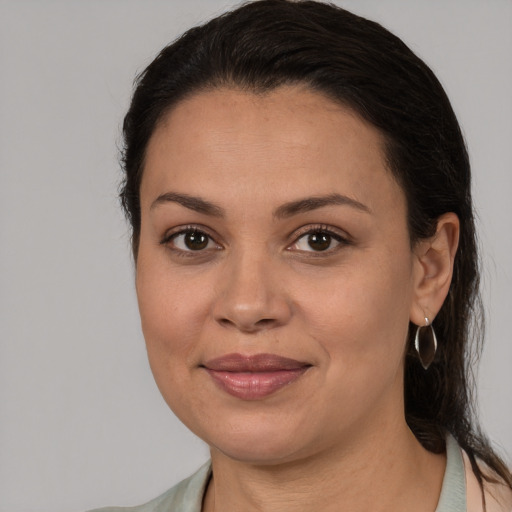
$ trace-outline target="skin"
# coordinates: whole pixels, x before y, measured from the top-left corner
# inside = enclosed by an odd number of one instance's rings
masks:
[[[425,452],[405,424],[403,397],[403,364],[409,321],[423,326],[425,315],[433,320],[448,291],[458,236],[458,218],[451,213],[440,218],[436,235],[411,247],[407,226],[405,195],[385,165],[382,134],[354,113],[319,94],[300,87],[282,87],[261,96],[228,88],[200,93],[179,103],[156,129],[148,145],[141,189],[141,231],[136,281],[142,323],[150,364],[162,395],[179,418],[211,447],[213,474],[202,510],[302,510],[338,510],[342,501],[346,510],[435,510],[444,473],[445,457]],[[202,366],[207,360],[232,353],[248,355],[270,353],[308,363],[309,369],[296,381],[261,400],[242,400],[221,390]],[[282,206],[308,198],[327,197],[335,193],[347,199],[341,204],[325,204],[306,211]],[[204,249],[190,250],[184,242],[192,227],[208,235]],[[326,237],[328,248],[322,251],[307,241],[312,230]],[[182,196],[199,198],[215,206],[206,211]]]

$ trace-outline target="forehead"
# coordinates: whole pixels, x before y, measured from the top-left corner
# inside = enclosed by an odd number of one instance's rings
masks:
[[[314,193],[323,194],[332,192],[349,193],[357,199],[375,200],[384,191],[383,186],[396,194],[396,184],[386,165],[383,137],[380,132],[350,109],[304,87],[284,86],[262,95],[233,89],[221,89],[199,93],[182,101],[166,115],[155,131],[148,145],[141,194],[143,201],[167,188],[187,193],[194,189],[206,189],[215,196],[226,198],[239,193],[239,189],[267,192],[274,197],[281,191],[283,201],[293,199],[290,195],[302,196]],[[374,199],[368,192],[372,190],[376,192]]]

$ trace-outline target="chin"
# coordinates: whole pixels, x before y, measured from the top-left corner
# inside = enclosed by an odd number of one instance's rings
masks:
[[[293,461],[301,455],[305,455],[308,450],[307,447],[311,445],[308,441],[307,436],[299,424],[286,428],[286,421],[279,421],[278,417],[266,422],[255,418],[245,423],[238,418],[235,422],[227,422],[216,431],[208,430],[198,433],[211,448],[213,452],[218,451],[231,459],[250,464],[267,465],[275,465]]]
[[[270,441],[267,439],[258,442],[254,440],[250,441],[246,439],[245,441],[235,442],[232,441],[216,445],[211,445],[212,452],[219,451],[225,456],[231,459],[248,464],[264,466],[273,466],[294,461],[298,456],[298,451],[296,446],[291,446],[291,443],[276,443],[275,440]]]

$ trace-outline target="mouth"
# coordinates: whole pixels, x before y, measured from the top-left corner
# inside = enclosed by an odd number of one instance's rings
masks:
[[[246,356],[239,354],[229,354],[224,356],[211,360],[202,365],[219,388],[231,395],[244,400],[260,400],[295,382],[310,368],[311,364],[271,354],[258,354],[250,356]]]

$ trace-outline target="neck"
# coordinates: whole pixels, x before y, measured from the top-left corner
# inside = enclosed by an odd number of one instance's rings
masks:
[[[339,512],[340,508],[354,512],[372,511],[376,512],[393,510],[397,512],[410,510],[431,512],[435,510],[440,492],[445,465],[445,457],[427,452],[414,437],[404,421],[399,425],[379,426],[378,431],[361,436],[346,445],[352,448],[334,447],[312,456],[281,464],[268,465],[254,464],[234,460],[212,448],[213,477],[206,495],[203,508],[203,512],[214,512],[229,510],[243,510],[248,512],[289,511],[315,512],[319,510],[326,512]]]

